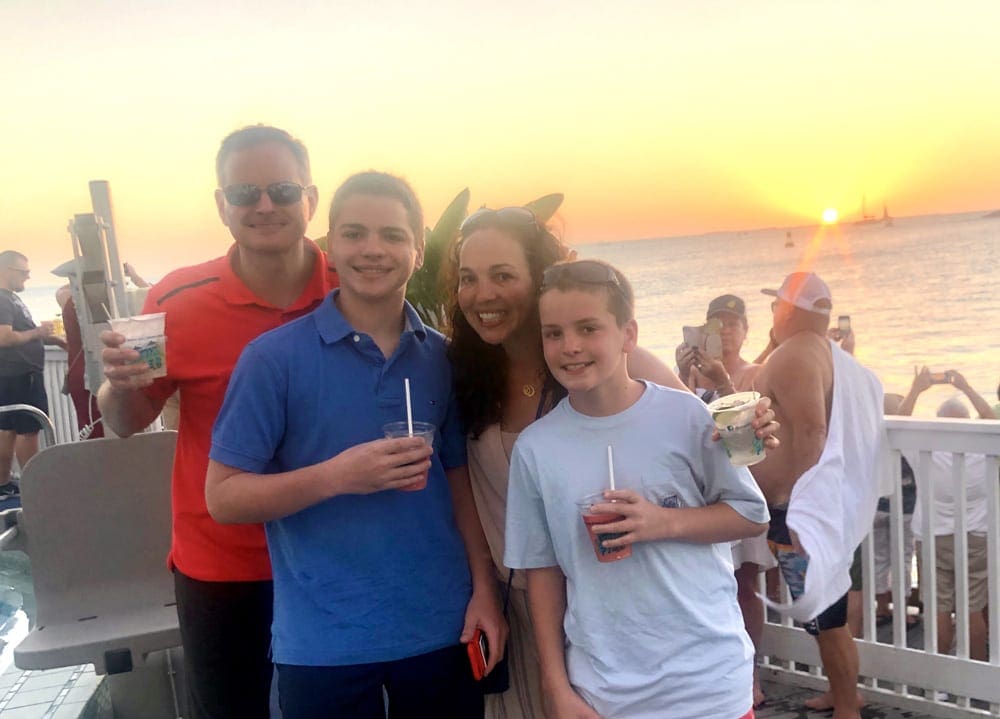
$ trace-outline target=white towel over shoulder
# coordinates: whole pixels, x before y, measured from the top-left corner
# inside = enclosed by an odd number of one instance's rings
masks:
[[[818,462],[797,480],[790,496],[786,519],[788,527],[798,535],[799,542],[809,558],[803,594],[790,605],[771,605],[801,622],[812,619],[840,598],[850,587],[849,571],[855,549],[871,529],[879,494],[879,479],[886,438],[883,410],[883,389],[877,377],[831,341],[833,364],[832,404],[825,447]]]

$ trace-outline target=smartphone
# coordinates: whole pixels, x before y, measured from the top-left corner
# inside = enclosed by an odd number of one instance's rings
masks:
[[[950,372],[938,372],[930,373],[930,380],[932,384],[946,384],[950,383],[951,379]]]
[[[477,629],[474,634],[472,639],[467,645],[467,650],[474,679],[478,681],[482,680],[486,673],[486,667],[488,662],[489,652],[489,646],[486,636],[481,629]]]
[[[700,326],[684,326],[682,329],[684,343],[695,348],[702,349],[703,333],[703,328]]]
[[[851,330],[850,315],[840,315],[838,318],[838,328],[842,336],[848,334]]]
[[[706,323],[703,329],[703,335],[702,340],[703,346],[703,350],[706,356],[712,359],[721,359],[723,352],[721,336],[722,324],[717,318],[711,318]]]

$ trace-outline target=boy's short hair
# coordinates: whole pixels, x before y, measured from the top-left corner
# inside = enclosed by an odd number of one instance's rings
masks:
[[[590,292],[603,291],[607,298],[607,309],[615,316],[617,324],[621,327],[634,318],[634,293],[630,283],[624,274],[610,264],[601,260],[588,259],[554,264],[544,271],[539,296],[552,289],[564,291],[579,290]]]
[[[328,216],[329,236],[332,237],[337,217],[347,199],[355,195],[370,195],[394,199],[400,202],[406,211],[408,221],[416,242],[420,242],[424,235],[424,222],[421,204],[414,191],[407,181],[400,177],[388,173],[375,171],[365,171],[353,175],[343,182],[333,195]]]

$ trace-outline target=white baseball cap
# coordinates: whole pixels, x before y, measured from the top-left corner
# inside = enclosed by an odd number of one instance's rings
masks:
[[[810,272],[793,272],[787,276],[778,290],[770,289],[761,289],[763,294],[774,296],[794,306],[813,313],[829,315],[832,307],[832,299],[830,291],[825,282],[814,273]]]

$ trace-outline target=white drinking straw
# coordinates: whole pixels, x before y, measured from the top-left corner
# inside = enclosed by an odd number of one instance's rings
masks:
[[[410,384],[408,378],[404,378],[404,384],[406,408],[408,432],[408,436],[413,437],[413,424],[411,403]]]
[[[613,492],[615,489],[615,479],[613,461],[613,453],[612,446],[608,445],[607,449],[608,471],[610,484],[610,488]]]

